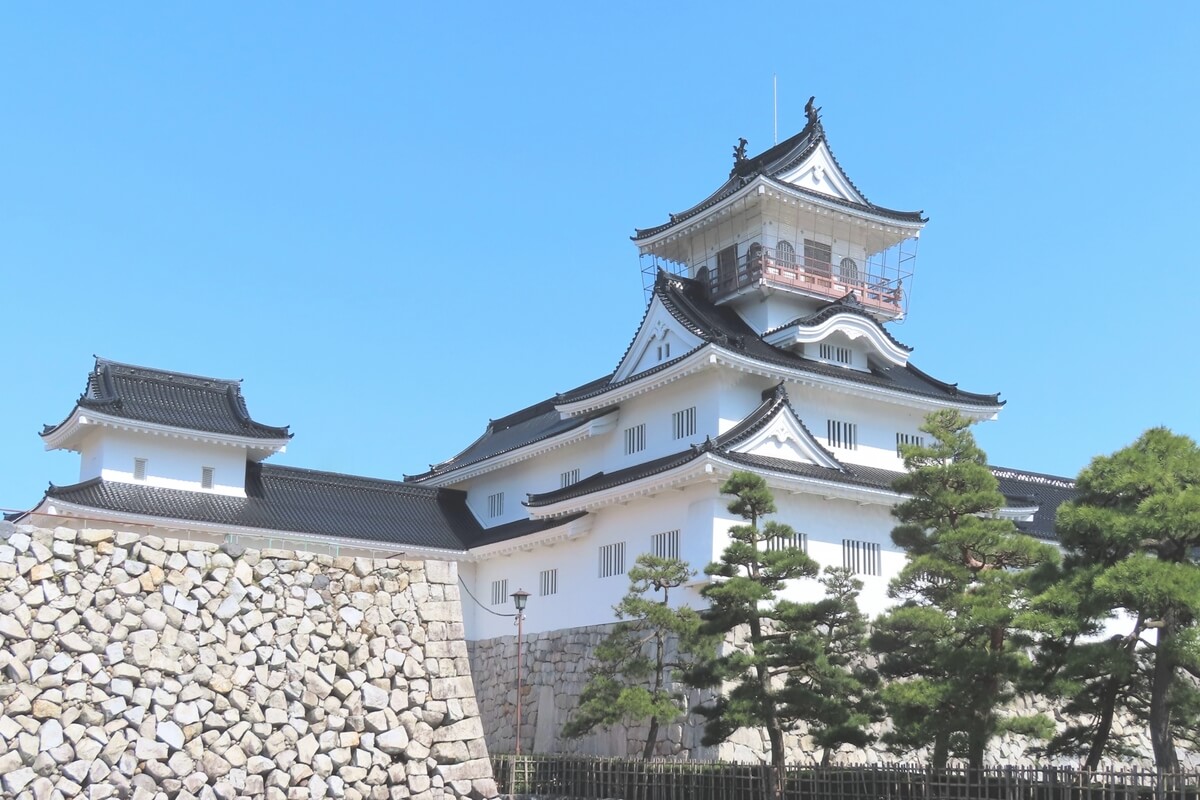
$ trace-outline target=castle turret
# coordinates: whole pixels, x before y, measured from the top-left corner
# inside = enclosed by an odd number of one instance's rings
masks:
[[[810,98],[804,130],[756,156],[747,156],[745,138],[734,149],[734,164],[727,180],[707,198],[683,212],[671,214],[668,223],[636,231],[633,238],[642,256],[646,275],[663,269],[700,281],[712,302],[731,305],[760,334],[849,295],[880,322],[902,319],[907,309],[906,284],[913,274],[918,236],[927,221],[920,212],[897,211],[872,204],[845,173],[830,149],[819,113]]]

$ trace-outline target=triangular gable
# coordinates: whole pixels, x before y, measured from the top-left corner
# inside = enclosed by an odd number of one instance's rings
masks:
[[[823,139],[800,164],[774,176],[777,179],[798,187],[854,203],[867,205],[868,201],[859,193],[833,157]]]
[[[685,328],[663,305],[660,298],[655,294],[635,338],[612,377],[612,382],[616,383],[679,357],[701,345],[703,341],[694,333]]]
[[[822,446],[816,440],[796,414],[786,399],[786,393],[781,392],[782,397],[773,404],[771,416],[759,425],[758,429],[726,448],[728,452],[767,457],[808,464],[844,471],[845,467]]]

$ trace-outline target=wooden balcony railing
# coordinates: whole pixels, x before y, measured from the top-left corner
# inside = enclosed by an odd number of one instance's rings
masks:
[[[820,297],[838,299],[854,291],[859,302],[866,307],[880,311],[890,316],[898,316],[904,313],[903,281],[899,276],[892,278],[864,273],[859,265],[837,264],[785,253],[782,258],[771,248],[752,246],[748,252],[738,257],[735,263],[719,263],[715,269],[706,266],[709,296],[716,301],[741,289],[761,283],[789,288]]]

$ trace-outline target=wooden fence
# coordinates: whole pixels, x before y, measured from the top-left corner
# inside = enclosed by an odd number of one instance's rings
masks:
[[[860,765],[852,766],[790,768],[784,794],[786,800],[1200,800],[1200,771],[1159,775],[1152,770],[1118,769],[1085,773],[1064,767],[989,767],[974,771],[963,768],[936,770],[916,765]],[[546,755],[521,756],[497,755],[492,760],[499,789],[509,794],[567,798],[616,798],[620,800],[764,800],[767,789],[767,765],[663,760],[650,761]]]

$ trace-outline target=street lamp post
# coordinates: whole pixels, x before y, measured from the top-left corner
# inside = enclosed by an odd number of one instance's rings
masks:
[[[517,655],[517,663],[516,667],[517,675],[516,722],[515,755],[519,756],[521,752],[522,685],[522,651],[524,610],[530,594],[521,589],[511,594],[516,611],[516,624],[518,628]]]

